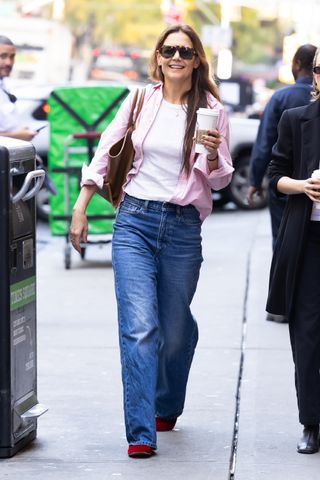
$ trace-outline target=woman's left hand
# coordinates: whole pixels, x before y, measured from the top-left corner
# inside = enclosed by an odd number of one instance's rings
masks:
[[[314,178],[307,178],[303,183],[303,190],[306,195],[314,202],[320,202],[320,179]]]
[[[220,145],[222,140],[218,130],[214,129],[211,129],[207,131],[207,135],[203,135],[201,138],[203,142],[203,144],[208,151],[208,157],[213,159],[217,157],[217,152],[218,148]]]

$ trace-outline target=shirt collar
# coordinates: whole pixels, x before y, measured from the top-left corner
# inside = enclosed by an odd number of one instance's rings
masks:
[[[8,97],[11,103],[15,103],[17,101],[17,97],[8,91],[5,87],[4,80],[3,82],[3,78],[4,77],[0,78],[0,88]]]
[[[311,86],[312,82],[312,77],[306,76],[301,77],[297,78],[296,83],[305,84],[310,84]]]

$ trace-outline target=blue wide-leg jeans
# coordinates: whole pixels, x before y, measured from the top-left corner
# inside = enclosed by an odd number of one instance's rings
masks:
[[[201,237],[201,224],[198,211],[191,205],[183,207],[168,203],[142,200],[126,195],[118,211],[115,224],[112,245],[115,286],[118,308],[119,336],[121,358],[126,432],[128,444],[145,444],[156,449],[155,415],[166,418],[177,417],[183,412],[188,375],[198,338],[198,328],[190,310],[190,305],[196,289],[202,260]]]

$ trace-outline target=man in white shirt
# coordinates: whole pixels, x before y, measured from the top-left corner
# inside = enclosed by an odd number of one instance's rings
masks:
[[[16,97],[10,93],[6,87],[5,78],[9,76],[12,70],[15,60],[16,48],[12,41],[7,37],[0,35],[0,136],[5,136],[30,141],[38,133],[25,127],[21,127],[19,124],[19,118],[17,117],[15,105]]]

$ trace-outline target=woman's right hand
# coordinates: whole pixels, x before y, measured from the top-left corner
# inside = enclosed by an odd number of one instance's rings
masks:
[[[73,212],[71,225],[70,228],[70,239],[73,246],[80,254],[81,252],[81,248],[80,243],[82,242],[86,243],[88,235],[88,222],[86,214],[81,211],[75,210]]]
[[[73,246],[81,255],[81,248],[80,243],[81,241],[85,243],[87,242],[88,232],[88,222],[86,214],[86,209],[92,197],[97,190],[96,185],[83,185],[80,191],[79,195],[73,208],[72,220],[70,228],[70,239]]]

